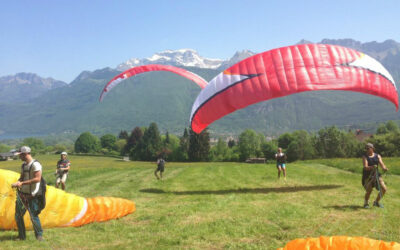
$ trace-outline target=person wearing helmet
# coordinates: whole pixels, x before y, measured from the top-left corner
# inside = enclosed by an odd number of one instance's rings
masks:
[[[372,143],[367,143],[365,148],[367,153],[363,157],[363,167],[362,184],[366,191],[364,203],[364,208],[369,208],[368,201],[374,187],[378,190],[378,194],[375,201],[374,201],[373,205],[382,209],[384,205],[379,202],[385,193],[386,193],[387,189],[381,175],[378,170],[378,166],[379,164],[384,171],[388,171],[388,169],[383,162],[381,156],[374,152],[375,149]]]
[[[58,188],[61,181],[62,190],[65,190],[66,184],[65,185],[68,174],[69,169],[70,171],[70,162],[67,158],[67,154],[66,152],[62,152],[61,155],[61,159],[57,162],[56,179],[56,188]]]

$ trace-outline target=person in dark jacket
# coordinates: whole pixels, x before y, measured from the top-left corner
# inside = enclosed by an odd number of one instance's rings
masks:
[[[165,159],[164,161],[163,157],[159,157],[157,161],[157,168],[154,173],[154,174],[158,180],[162,179],[162,175],[164,171],[165,167]],[[157,175],[157,172],[160,172],[160,176]]]
[[[366,154],[362,157],[363,163],[363,167],[362,184],[366,190],[364,204],[364,208],[369,208],[368,202],[374,186],[379,192],[373,204],[374,206],[382,208],[385,207],[380,203],[379,202],[387,191],[385,184],[381,175],[378,170],[378,165],[380,165],[384,172],[389,170],[382,161],[382,157],[378,154],[374,152],[374,146],[370,143],[366,143]]]

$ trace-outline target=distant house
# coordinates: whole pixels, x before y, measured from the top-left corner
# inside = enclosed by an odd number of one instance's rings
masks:
[[[355,136],[358,141],[363,142],[372,136],[374,134],[366,133],[362,130],[358,129],[355,132]]]
[[[16,159],[16,150],[11,150],[10,152],[0,153],[0,160],[14,160],[15,157]]]

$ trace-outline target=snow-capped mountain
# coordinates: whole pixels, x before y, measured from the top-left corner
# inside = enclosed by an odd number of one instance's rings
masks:
[[[132,67],[140,65],[153,64],[166,64],[176,66],[196,67],[201,68],[208,68],[215,69],[219,67],[224,60],[219,59],[215,59],[205,58],[199,55],[195,50],[191,49],[182,49],[178,50],[168,50],[155,54],[148,58],[141,59],[133,58],[125,62],[118,65],[116,69],[122,71],[126,70]]]
[[[116,69],[120,71],[126,70],[135,66],[150,64],[164,64],[176,66],[193,67],[213,69],[223,69],[228,67],[239,61],[244,59],[254,54],[253,52],[246,50],[240,52],[236,52],[232,58],[228,60],[206,58],[199,55],[198,52],[192,49],[182,49],[178,50],[168,50],[158,53],[148,58],[141,59],[133,58],[125,62],[118,65]]]

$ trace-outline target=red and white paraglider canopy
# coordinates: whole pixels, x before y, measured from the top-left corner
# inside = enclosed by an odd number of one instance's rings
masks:
[[[193,132],[199,133],[210,124],[226,115],[255,103],[300,92],[318,90],[344,90],[360,92],[378,96],[389,100],[398,108],[398,96],[395,82],[387,70],[377,61],[371,57],[355,50],[339,46],[322,44],[305,44],[279,48],[258,54],[239,62],[218,75],[208,83],[198,96],[192,108],[190,120]]]
[[[142,73],[154,71],[166,71],[174,73],[187,78],[192,81],[196,83],[200,88],[204,88],[208,83],[201,77],[194,73],[181,68],[176,67],[168,65],[150,64],[152,65],[146,65],[134,67],[127,70],[123,72],[116,76],[107,83],[104,88],[100,96],[100,101],[102,101],[105,96],[108,92],[122,81],[128,78]]]

